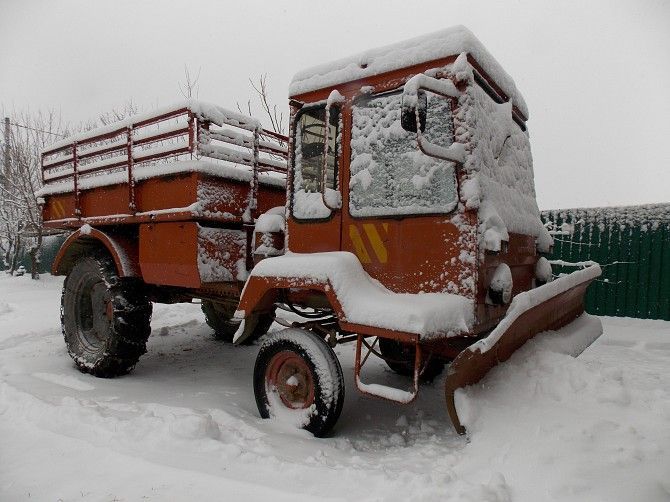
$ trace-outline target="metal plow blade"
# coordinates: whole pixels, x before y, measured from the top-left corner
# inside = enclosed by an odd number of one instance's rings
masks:
[[[477,383],[497,364],[506,360],[527,341],[542,332],[559,329],[572,322],[584,312],[584,295],[589,284],[602,273],[598,264],[558,278],[554,281],[532,290],[520,294],[515,297],[506,315],[499,324],[489,335],[473,344],[461,352],[450,365],[445,386],[446,400],[449,415],[458,434],[465,434],[465,428],[460,422],[455,405],[454,394],[457,389]],[[586,329],[570,335],[571,354],[577,356],[599,337],[602,332],[602,327],[598,330]]]

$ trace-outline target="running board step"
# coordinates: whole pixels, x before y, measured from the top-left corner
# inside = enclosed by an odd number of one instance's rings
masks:
[[[355,382],[358,390],[363,394],[402,404],[408,404],[414,401],[418,395],[419,385],[419,373],[421,357],[421,349],[418,343],[418,337],[414,340],[415,348],[415,366],[413,382],[413,390],[409,391],[385,385],[373,383],[366,383],[361,380],[361,370],[370,355],[373,351],[378,339],[371,345],[364,341],[365,336],[359,334],[357,338],[355,364]],[[365,357],[361,357],[363,345],[368,349]]]
[[[418,396],[416,391],[412,392],[384,385],[371,383],[372,384],[367,384],[361,381],[360,378],[356,378],[356,383],[358,390],[364,394],[403,404],[411,403]]]

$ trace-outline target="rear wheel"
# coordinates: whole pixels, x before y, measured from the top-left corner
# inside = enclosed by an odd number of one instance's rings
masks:
[[[136,279],[119,278],[112,258],[105,256],[86,256],[77,261],[64,282],[61,300],[61,325],[68,351],[80,371],[100,377],[115,377],[129,372],[146,351],[146,342],[149,336],[152,307],[143,290],[142,283]]]
[[[229,303],[222,303],[205,300],[202,300],[201,307],[204,314],[207,325],[211,327],[214,331],[216,339],[226,342],[232,342],[235,334],[240,325],[240,321],[233,319],[234,314],[236,310],[236,305]],[[252,336],[242,344],[249,344],[268,331],[274,321],[274,316],[271,314],[260,314],[253,336]]]
[[[206,323],[214,330],[215,338],[227,342],[231,342],[236,331],[239,326],[239,321],[231,320],[235,311],[235,307],[228,303],[221,303],[204,300],[202,300],[201,309],[205,316]]]
[[[311,332],[295,328],[290,328],[272,334],[263,343],[257,357],[254,372],[254,392],[260,414],[264,418],[289,416],[297,420],[302,427],[318,437],[322,437],[330,431],[335,424],[341,412],[344,400],[344,380],[341,367],[333,350],[324,340]]]
[[[401,375],[413,377],[414,373],[415,357],[415,348],[408,344],[403,344],[393,339],[380,338],[379,343],[380,353],[386,358],[385,361],[388,367],[395,372]],[[421,381],[431,382],[442,373],[445,364],[442,360],[432,357],[428,360],[423,362],[420,377]]]

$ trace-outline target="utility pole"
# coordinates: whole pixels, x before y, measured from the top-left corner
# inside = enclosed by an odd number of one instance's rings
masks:
[[[4,140],[3,171],[0,177],[0,186],[4,186],[8,175],[9,175],[10,169],[10,121],[9,117],[5,117],[4,122]]]

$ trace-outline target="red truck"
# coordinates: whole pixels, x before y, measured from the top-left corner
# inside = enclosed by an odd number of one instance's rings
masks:
[[[51,146],[42,153],[44,225],[72,231],[53,264],[53,274],[66,275],[62,297],[62,327],[68,351],[81,371],[108,378],[130,372],[146,349],[153,303],[201,301],[207,322],[220,338],[238,344],[251,343],[266,333],[274,320],[287,328],[263,337],[254,370],[254,389],[261,416],[296,412],[306,429],[321,437],[333,427],[343,407],[344,382],[334,345],[355,342],[355,383],[360,392],[401,403],[412,402],[422,381],[434,379],[448,365],[445,392],[449,415],[458,432],[464,432],[454,400],[459,388],[475,383],[535,334],[567,325],[582,313],[585,289],[601,273],[597,264],[555,279],[544,254],[553,242],[541,222],[535,196],[525,102],[509,76],[467,28],[456,27],[302,71],[290,85],[290,132],[288,138],[262,128],[258,120],[212,105],[190,101],[74,136]],[[391,369],[412,379],[408,391],[363,381],[362,370],[371,353],[384,359]],[[596,338],[592,330],[580,340],[580,351]]]

